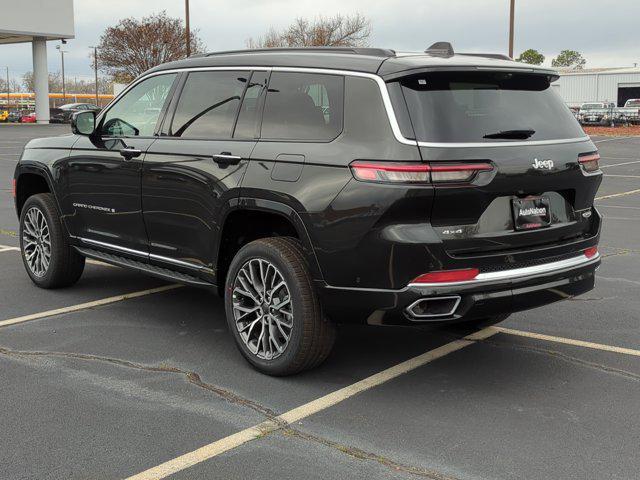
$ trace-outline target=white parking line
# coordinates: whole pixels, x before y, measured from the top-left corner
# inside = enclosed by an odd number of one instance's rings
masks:
[[[640,193],[640,189],[635,189],[637,190],[634,190],[607,195],[596,197],[595,200],[601,200],[605,199],[618,197],[623,196]]]
[[[130,477],[126,480],[156,480],[161,479],[226,452],[281,428],[283,422],[290,424],[333,406],[356,395],[387,382],[428,363],[494,335],[498,331],[487,328],[461,339],[456,340],[412,358],[357,382],[293,409],[279,416],[274,420],[269,420],[209,444]]]
[[[609,177],[628,178],[636,178],[634,179],[640,178],[640,176],[636,175],[624,175],[608,174],[604,174],[604,177]]]
[[[494,327],[486,327],[490,330],[501,333],[557,343],[565,344],[615,353],[640,357],[640,350],[633,349],[597,343],[555,336],[525,331],[493,326]]]
[[[593,142],[596,143],[600,143],[612,141],[617,140],[629,139],[634,138],[640,138],[640,137],[636,136],[621,136],[619,137],[615,137],[599,140]]]
[[[598,208],[614,208],[627,209],[640,210],[640,207],[626,206],[615,205],[611,205],[597,204]]]
[[[640,160],[636,160],[636,161],[625,162],[616,164],[608,165],[601,165],[600,168],[608,168],[627,165],[633,164],[640,163]]]
[[[6,246],[0,245],[0,252],[14,251],[18,251],[21,250],[17,247]]]
[[[124,300],[130,299],[167,291],[182,287],[182,285],[176,284],[171,284],[146,290],[109,297],[103,299],[51,310],[12,318],[0,321],[0,328],[11,325],[22,323],[29,321],[57,315],[74,312],[118,302]]]

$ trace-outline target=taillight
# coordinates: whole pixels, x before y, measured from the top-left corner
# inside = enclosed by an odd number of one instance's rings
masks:
[[[412,281],[411,284],[430,283],[448,283],[469,281],[475,279],[480,273],[478,269],[474,268],[469,269],[447,270],[426,273],[419,276]]]
[[[487,163],[471,163],[467,164],[431,164],[431,174],[432,182],[436,183],[443,182],[470,182],[478,172],[485,171],[491,171],[493,168],[491,164]]]
[[[406,183],[452,183],[468,182],[472,180],[479,171],[490,171],[494,168],[488,163],[433,163],[429,164],[413,163],[366,161],[354,161],[350,165],[355,178],[362,181],[377,182]]]
[[[355,178],[362,181],[402,183],[428,183],[430,179],[430,168],[427,164],[407,163],[391,163],[379,162],[353,161],[350,166]]]
[[[598,152],[593,152],[591,153],[583,154],[579,155],[578,160],[585,172],[593,172],[599,170],[599,164],[600,156]]]
[[[596,245],[595,247],[591,247],[584,250],[584,254],[588,259],[595,257],[598,253],[598,249]]]

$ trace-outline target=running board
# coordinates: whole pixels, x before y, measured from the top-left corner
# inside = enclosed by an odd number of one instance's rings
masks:
[[[101,261],[113,265],[135,270],[167,280],[197,287],[214,289],[216,286],[197,277],[191,275],[160,267],[117,255],[88,248],[80,247],[75,246],[75,249],[83,256]]]

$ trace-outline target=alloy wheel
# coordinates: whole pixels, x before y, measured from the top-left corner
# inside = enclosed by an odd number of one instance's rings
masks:
[[[23,252],[28,266],[32,273],[37,277],[43,277],[47,272],[51,259],[51,240],[49,228],[46,218],[40,209],[36,207],[31,207],[25,215],[22,234],[22,240]]]
[[[261,359],[272,360],[280,356],[286,349],[292,334],[293,326],[293,310],[289,288],[283,276],[276,266],[263,258],[253,258],[245,263],[239,271],[234,281],[232,295],[232,302],[235,324],[240,337],[244,344],[251,353]]]

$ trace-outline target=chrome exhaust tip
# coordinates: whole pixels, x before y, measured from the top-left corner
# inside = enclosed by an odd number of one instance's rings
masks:
[[[457,295],[453,296],[431,297],[420,298],[408,306],[406,309],[407,314],[414,319],[424,320],[433,319],[435,320],[440,318],[452,316],[457,309],[461,301],[461,297]]]

